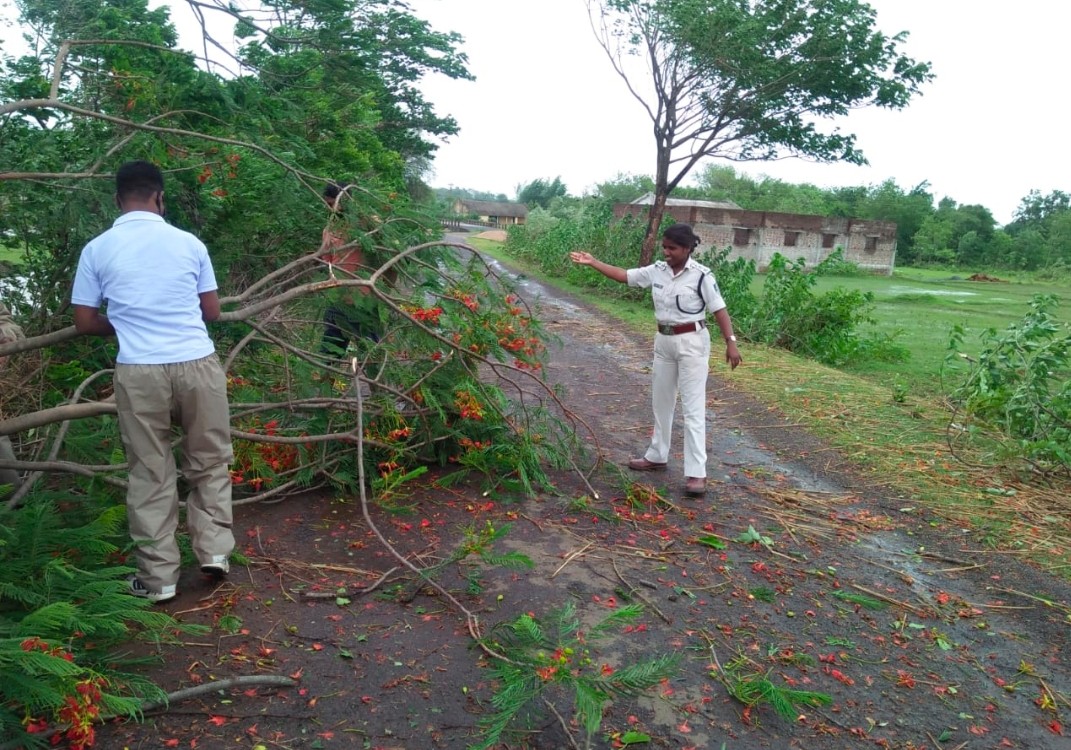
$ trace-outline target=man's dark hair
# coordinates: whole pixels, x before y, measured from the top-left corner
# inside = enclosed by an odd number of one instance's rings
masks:
[[[140,200],[146,200],[154,194],[164,190],[164,180],[162,172],[156,165],[144,160],[138,160],[125,163],[119,167],[116,173],[116,193],[120,201],[129,198]]]

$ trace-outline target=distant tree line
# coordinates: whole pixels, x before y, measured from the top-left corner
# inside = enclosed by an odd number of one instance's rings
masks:
[[[672,197],[734,202],[746,210],[768,211],[879,220],[895,222],[898,228],[897,264],[908,266],[938,265],[1062,273],[1071,270],[1071,195],[1057,189],[1045,195],[1035,189],[1022,199],[1012,221],[1000,227],[987,207],[975,204],[961,204],[948,197],[936,201],[927,181],[906,190],[890,179],[877,185],[824,188],[807,183],[795,184],[765,176],[756,178],[736,171],[732,166],[710,165],[697,173],[693,185],[674,189]],[[595,186],[594,194],[581,198],[569,196],[559,177],[552,181],[540,178],[517,186],[516,201],[525,203],[530,210],[545,209],[547,217],[572,215],[586,201],[629,202],[654,190],[654,180],[647,175],[620,174]],[[450,191],[436,190],[437,196],[444,201]],[[528,219],[539,222],[543,217],[538,211]],[[482,193],[454,190],[476,196]],[[506,200],[501,194],[494,200]]]
[[[674,196],[716,200],[732,200],[745,209],[848,217],[896,222],[898,229],[897,263],[901,265],[949,265],[1035,271],[1043,269],[1071,270],[1071,196],[1059,190],[1045,195],[1033,190],[1022,199],[1012,222],[1000,228],[988,207],[975,204],[960,204],[948,196],[936,202],[927,181],[906,190],[890,179],[878,185],[824,188],[809,184],[794,184],[768,177],[755,178],[738,173],[730,166],[713,165],[698,174],[695,186],[676,190]],[[599,192],[619,190],[619,185],[599,185]]]

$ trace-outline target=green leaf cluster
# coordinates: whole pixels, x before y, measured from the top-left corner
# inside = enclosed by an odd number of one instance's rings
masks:
[[[29,717],[53,725],[60,723],[59,712],[69,697],[80,700],[79,683],[93,682],[102,689],[96,704],[102,714],[138,716],[142,701],[162,699],[162,690],[128,670],[133,662],[123,653],[134,638],[161,639],[175,632],[190,631],[165,613],[153,611],[150,602],[128,595],[125,575],[134,569],[122,564],[121,534],[125,525],[125,509],[118,505],[87,513],[71,504],[38,499],[17,511],[0,511],[0,735],[6,739],[22,739],[29,748],[36,739],[27,733],[23,719]]]
[[[1054,295],[1039,295],[1031,299],[1029,313],[1003,331],[989,329],[982,334],[982,349],[975,359],[960,356],[964,334],[962,327],[953,331],[946,360],[951,370],[965,360],[967,366],[950,394],[966,424],[956,423],[955,442],[971,441],[981,445],[997,443],[997,458],[1023,460],[1035,471],[1071,475],[1071,328],[1053,317],[1051,311],[1059,302]]]
[[[530,613],[494,627],[487,645],[491,651],[503,657],[495,660],[490,668],[499,684],[491,702],[496,711],[482,722],[483,740],[471,750],[491,750],[508,730],[526,719],[531,720],[539,710],[533,704],[538,700],[552,700],[547,694],[553,690],[571,696],[577,720],[589,740],[599,730],[604,705],[610,700],[637,696],[675,673],[678,661],[677,655],[662,655],[616,669],[598,663],[597,644],[640,616],[643,609],[636,604],[622,607],[601,618],[587,631],[583,630],[574,605],[570,603],[550,613],[545,623]]]
[[[393,239],[422,240],[421,222],[410,209],[410,194],[427,192],[420,179],[440,138],[458,132],[454,118],[437,115],[417,85],[424,74],[470,79],[457,34],[437,32],[401,3],[360,0],[344,3],[273,2],[270,12],[245,11],[223,4],[202,9],[213,33],[229,21],[241,29],[245,44],[225,63],[227,50],[215,49],[216,61],[207,65],[180,48],[166,5],[150,10],[142,0],[19,0],[19,23],[38,40],[33,53],[18,60],[0,58],[0,98],[16,109],[0,122],[0,164],[41,179],[0,181],[0,236],[23,253],[24,294],[12,294],[30,334],[67,322],[43,311],[64,311],[76,257],[87,241],[107,227],[115,213],[109,174],[123,161],[145,157],[164,168],[167,178],[165,204],[170,222],[196,233],[209,245],[223,293],[240,290],[285,260],[316,250],[328,212],[317,197],[326,179],[355,182],[362,212],[382,218],[381,245],[390,246]],[[59,49],[67,42],[67,52],[56,78],[61,106],[45,109],[16,103],[46,96]]]
[[[787,720],[793,721],[798,717],[798,706],[815,707],[832,704],[832,697],[824,693],[782,687],[772,682],[767,674],[758,673],[746,674],[731,673],[726,679],[726,684],[729,694],[748,708],[768,703],[778,715]]]

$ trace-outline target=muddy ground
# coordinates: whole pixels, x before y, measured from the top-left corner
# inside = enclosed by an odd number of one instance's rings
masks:
[[[605,466],[591,478],[598,501],[575,473],[554,474],[557,490],[526,499],[483,497],[478,483],[443,489],[428,475],[413,489],[408,512],[373,510],[373,522],[415,563],[426,567],[451,555],[466,528],[512,524],[497,549],[523,551],[536,565],[526,572],[470,564],[449,566],[439,579],[478,620],[484,632],[527,611],[541,617],[570,601],[588,625],[628,602],[643,604],[646,613],[591,654],[611,671],[666,652],[680,655],[679,671],[640,698],[609,703],[591,748],[884,748],[1065,750],[1071,746],[1071,588],[1008,555],[985,550],[967,529],[952,526],[856,477],[834,451],[735,390],[732,383],[748,376],[747,363],[732,374],[717,360],[709,390],[709,493],[702,499],[684,497],[679,452],[665,474],[633,475],[619,467],[644,447],[649,431],[649,341],[630,337],[581,301],[527,282],[526,294],[540,304],[547,327],[559,337],[547,377],[566,388],[568,405],[591,427]],[[219,587],[191,570],[181,581],[179,598],[162,606],[182,620],[213,626],[211,634],[157,649],[164,660],[149,673],[168,692],[244,675],[291,677],[295,687],[244,685],[191,698],[150,713],[143,724],[111,723],[100,732],[101,748],[375,748],[383,750],[465,749],[481,740],[480,721],[493,712],[489,657],[474,645],[464,616],[433,589],[394,578],[359,596],[397,563],[370,532],[355,498],[320,494],[236,509],[236,537],[249,563]],[[501,748],[585,748],[584,733],[571,722],[570,696],[549,693],[560,718],[542,704],[531,725]],[[831,698],[829,706],[800,706],[792,719],[781,718],[767,702],[748,707],[728,694],[732,676],[763,677],[778,688],[816,691]],[[663,502],[626,498],[630,478],[654,485]],[[745,542],[750,526],[760,539]]]

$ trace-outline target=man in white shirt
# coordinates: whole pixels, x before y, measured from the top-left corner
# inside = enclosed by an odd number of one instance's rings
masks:
[[[137,573],[128,580],[131,593],[160,603],[176,596],[181,559],[175,537],[179,513],[176,466],[170,440],[173,424],[182,428],[182,472],[189,487],[186,514],[193,550],[204,572],[219,577],[229,572],[229,556],[233,548],[230,463],[233,459],[225,376],[204,322],[218,318],[220,310],[216,279],[205,245],[193,235],[166,224],[163,218],[164,177],[158,167],[142,160],[123,164],[116,173],[116,202],[121,214],[110,229],[89,242],[80,256],[72,293],[75,326],[81,334],[118,337],[119,347],[114,383],[120,430],[129,465],[127,505],[130,534],[136,544]],[[107,304],[107,315],[100,313],[102,302]]]

